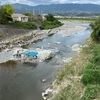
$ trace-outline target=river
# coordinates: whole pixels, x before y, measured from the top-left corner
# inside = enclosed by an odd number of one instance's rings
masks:
[[[72,51],[71,46],[75,44],[79,44],[83,45],[86,43],[86,39],[90,36],[91,30],[92,29],[88,26],[83,26],[87,28],[83,31],[83,32],[75,34],[72,35],[68,37],[63,35],[64,30],[60,30],[55,34],[54,35],[37,42],[37,43],[29,45],[27,48],[30,49],[40,48],[42,47],[47,48],[51,47],[49,48],[60,50],[60,52],[56,53],[56,56],[52,59],[45,61],[37,63],[25,63],[23,64],[18,62],[16,65],[11,64],[9,65],[0,66],[0,100],[42,100],[42,98],[41,94],[49,85],[50,84],[55,80],[57,72],[58,69],[62,67],[64,63],[61,61],[66,58],[66,59],[72,57],[76,57],[77,55],[76,53]],[[75,24],[75,25],[78,24],[82,25],[82,23],[74,22],[69,22],[70,25]],[[43,79],[47,79],[47,81],[43,83],[41,80]],[[56,44],[55,41],[60,42],[60,44]],[[68,24],[67,22],[64,24]]]

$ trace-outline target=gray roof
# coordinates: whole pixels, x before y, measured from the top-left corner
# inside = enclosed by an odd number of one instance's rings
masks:
[[[24,17],[28,18],[29,17],[22,14],[18,13],[20,14],[16,13],[11,16],[13,17]]]

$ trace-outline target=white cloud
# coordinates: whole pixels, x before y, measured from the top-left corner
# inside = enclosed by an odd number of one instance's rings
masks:
[[[56,4],[61,3],[59,4],[70,3],[87,3],[100,4],[100,0],[0,0],[1,4],[6,4],[11,3],[9,4],[14,3],[19,3],[24,4],[31,5],[34,6],[32,5],[46,4],[54,4],[52,3]]]
[[[79,1],[74,1],[71,3],[79,3]]]
[[[67,3],[68,0],[52,0],[51,2],[61,3],[64,4],[62,3]]]
[[[35,3],[31,0],[32,1],[26,0],[5,0],[7,1],[2,0],[1,2],[2,6],[3,4],[7,4],[20,3],[30,5],[38,5]]]
[[[18,4],[19,2],[20,4],[20,2],[24,4],[31,5],[36,5],[38,4],[32,1],[26,0],[19,0]]]
[[[98,2],[92,2],[90,3],[96,4],[100,4],[100,1],[96,1]]]

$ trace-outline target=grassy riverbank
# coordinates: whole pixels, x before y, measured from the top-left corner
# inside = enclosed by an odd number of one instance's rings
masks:
[[[37,27],[34,23],[30,22],[19,22],[18,21],[8,24],[14,27],[14,28],[25,29],[32,29],[30,30],[34,29],[33,30],[37,29]],[[40,29],[44,30],[56,28],[63,25],[60,21],[56,20],[52,21],[41,21],[41,24]]]
[[[63,25],[61,22],[54,20],[56,21],[43,21],[42,24],[41,29],[45,29],[43,30],[47,29],[51,29],[59,27]]]
[[[55,86],[54,87],[54,88],[60,86],[61,89],[60,90],[58,94],[57,93],[53,99],[54,100],[95,100],[93,99],[98,100],[100,100],[100,45],[98,44],[96,44],[92,43],[94,44],[89,44],[89,46],[84,47],[82,51],[78,57],[76,58],[70,63],[64,66],[65,67],[61,69],[58,73]]]
[[[56,18],[59,20],[66,20],[71,21],[69,20],[76,21],[86,21],[90,22],[95,21],[95,18]]]

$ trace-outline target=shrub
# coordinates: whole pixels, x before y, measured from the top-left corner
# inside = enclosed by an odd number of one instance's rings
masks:
[[[42,23],[42,27],[41,25],[40,29],[50,29],[58,27],[62,25],[61,22],[57,21],[52,21],[54,22],[48,21],[43,21]]]
[[[98,65],[100,65],[100,55],[97,55],[93,57],[92,60],[93,64],[95,64],[95,66]]]
[[[86,67],[85,69],[88,70],[88,69],[95,70],[100,70],[100,66],[99,65],[95,65],[91,63],[89,63]]]
[[[91,23],[90,26],[92,27],[93,31],[91,35],[92,39],[97,42],[100,42],[100,18],[97,18],[94,23]]]
[[[100,70],[86,69],[83,76],[81,80],[84,85],[91,84],[100,84]]]
[[[100,94],[100,85],[88,85],[86,88],[85,92],[81,99],[82,100],[93,100],[97,97],[98,91]],[[99,100],[99,99],[98,98],[98,100]]]
[[[62,23],[55,18],[54,17],[52,14],[49,14],[45,16],[46,18],[46,20],[44,21],[42,21],[42,25],[41,25],[40,29],[50,29],[58,27],[62,25]]]
[[[18,28],[27,29],[36,29],[36,27],[33,23],[29,22],[22,22],[16,21],[10,24],[11,25]]]

